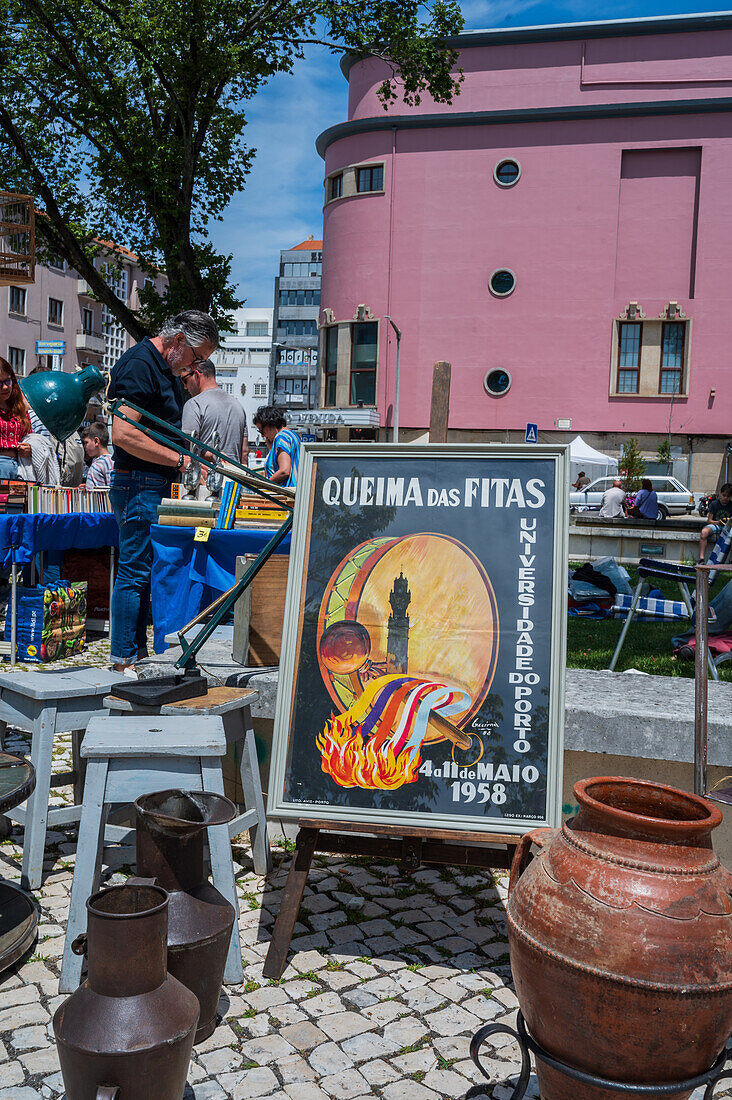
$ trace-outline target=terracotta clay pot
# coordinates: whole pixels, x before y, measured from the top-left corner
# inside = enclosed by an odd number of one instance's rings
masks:
[[[732,1029],[732,875],[721,866],[712,849],[711,832],[722,820],[720,811],[707,800],[665,785],[617,777],[601,777],[579,781],[574,789],[580,812],[558,830],[537,830],[521,839],[512,867],[507,908],[511,964],[521,1010],[536,1041],[559,1060],[596,1075],[633,1085],[677,1083],[709,1069],[724,1047]],[[578,1100],[577,1083],[542,1063],[536,1065],[542,1100]],[[619,1093],[582,1085],[582,1100],[614,1100]],[[528,863],[532,839],[542,850]],[[687,1100],[691,1091],[674,1092],[672,1100]]]
[[[53,1025],[67,1100],[182,1100],[200,1007],[194,994],[166,972],[168,897],[164,889],[148,884],[130,883],[102,890],[87,900],[88,932],[73,943],[75,952],[88,954],[88,979],[55,1011]]]

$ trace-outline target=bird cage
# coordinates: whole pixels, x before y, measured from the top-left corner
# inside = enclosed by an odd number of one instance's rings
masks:
[[[0,286],[28,284],[34,282],[35,256],[35,232],[34,205],[32,197],[4,192],[0,191]]]

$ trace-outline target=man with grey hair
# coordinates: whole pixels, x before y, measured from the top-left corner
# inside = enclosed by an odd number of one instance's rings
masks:
[[[246,413],[241,403],[233,396],[223,391],[216,381],[216,367],[210,359],[200,364],[194,364],[183,378],[183,382],[191,398],[185,405],[182,416],[182,426],[184,431],[206,443],[213,443],[214,435],[218,436],[219,442],[216,446],[222,453],[247,466],[249,450]]]
[[[183,457],[173,450],[151,439],[133,425],[114,417],[112,425],[114,467],[111,480],[110,499],[119,527],[119,559],[112,600],[111,661],[115,670],[133,675],[135,661],[147,655],[146,634],[150,603],[150,578],[152,561],[151,524],[157,521],[157,508],[163,498],[170,495],[171,483],[184,466]],[[219,334],[216,324],[208,314],[189,309],[167,319],[156,336],[144,339],[124,353],[112,369],[107,393],[109,400],[126,399],[179,429],[185,396],[181,379],[192,367],[207,360],[218,345]],[[122,405],[121,411],[132,420],[140,420],[140,414]]]

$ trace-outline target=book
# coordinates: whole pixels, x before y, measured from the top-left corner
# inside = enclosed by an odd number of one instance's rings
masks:
[[[158,524],[163,525],[177,526],[194,528],[199,527],[214,528],[216,523],[215,519],[208,517],[203,518],[199,517],[190,517],[167,513],[158,514]]]

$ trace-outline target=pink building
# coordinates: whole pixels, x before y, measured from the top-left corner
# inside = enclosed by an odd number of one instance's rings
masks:
[[[424,98],[419,107],[394,106],[385,113],[376,95],[387,68],[376,58],[343,64],[349,85],[349,120],[328,129],[317,140],[326,167],[321,325],[322,403],[334,409],[369,408],[382,438],[391,438],[397,345],[386,314],[402,329],[399,425],[404,439],[419,437],[428,425],[432,364],[442,359],[452,362],[451,439],[523,439],[526,422],[537,422],[541,440],[569,439],[579,432],[600,450],[618,453],[622,440],[636,434],[649,458],[670,430],[676,470],[698,488],[713,486],[724,473],[732,416],[732,393],[724,381],[732,339],[732,190],[732,15],[720,14],[472,32],[455,39],[465,76],[460,95],[448,106]]]

